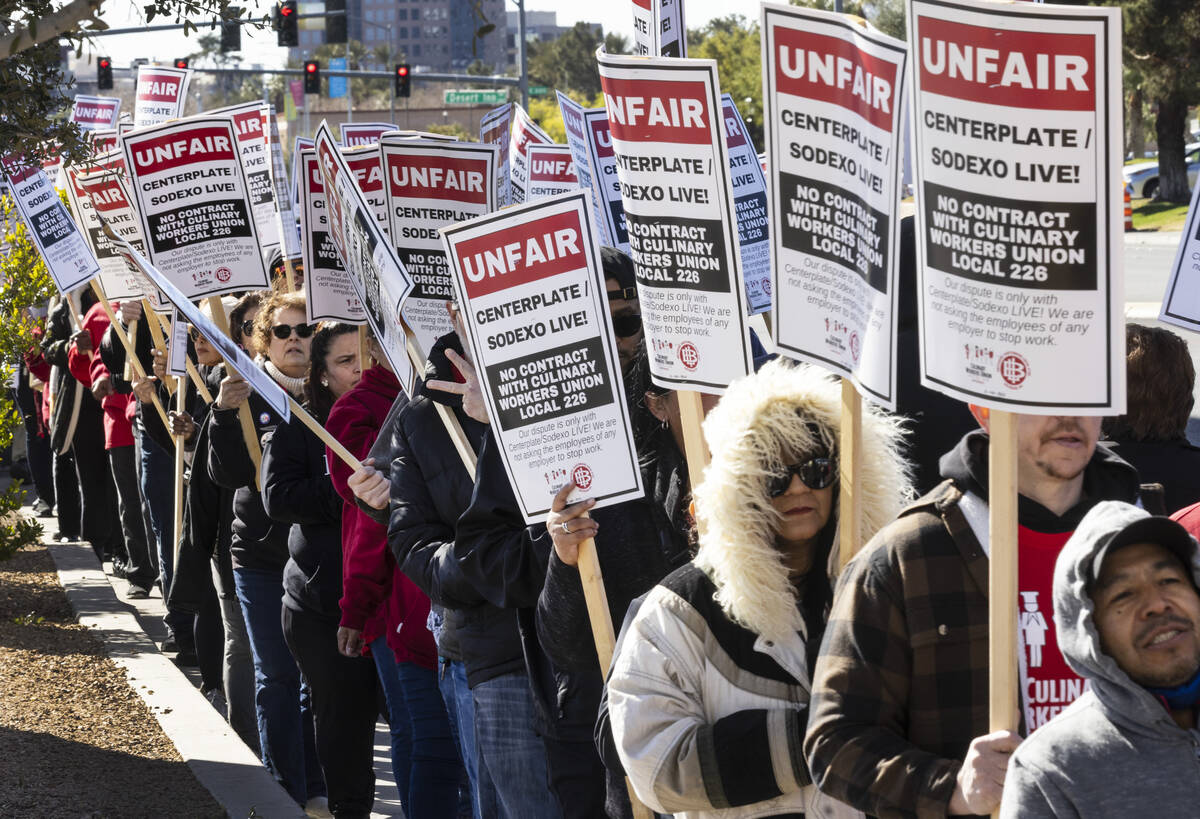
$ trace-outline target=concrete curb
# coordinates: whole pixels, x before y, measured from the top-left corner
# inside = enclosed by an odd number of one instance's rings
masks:
[[[89,544],[80,542],[45,544],[57,567],[58,577],[81,624],[91,628],[102,640],[110,657],[125,670],[129,681],[199,781],[234,819],[253,816],[265,819],[301,819],[306,816],[210,704],[173,663],[159,652],[127,607],[117,597]]]

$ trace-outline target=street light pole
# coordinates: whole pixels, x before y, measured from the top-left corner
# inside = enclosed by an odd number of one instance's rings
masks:
[[[352,78],[346,78],[347,117],[347,123],[352,122]],[[350,58],[350,47],[349,43],[350,39],[347,35],[345,47],[345,57],[347,70],[351,69]]]

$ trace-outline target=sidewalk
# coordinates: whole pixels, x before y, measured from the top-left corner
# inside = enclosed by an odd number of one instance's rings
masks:
[[[56,521],[52,518],[39,518],[47,531],[46,546],[57,567],[58,576],[79,622],[101,639],[110,658],[124,670],[130,685],[145,703],[198,780],[232,817],[301,817],[305,816],[199,691],[200,677],[198,668],[181,668],[174,663],[175,655],[162,653],[158,647],[166,636],[164,605],[157,587],[149,599],[132,600],[127,597],[128,583],[109,574],[111,563],[101,567],[88,543],[54,543]],[[385,722],[377,726],[375,745],[376,800],[372,818],[402,817],[391,769],[389,732]],[[32,517],[31,509],[22,511]]]

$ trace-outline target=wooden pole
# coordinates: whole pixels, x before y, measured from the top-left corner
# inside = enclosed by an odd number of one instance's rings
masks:
[[[175,437],[174,486],[174,514],[173,569],[177,569],[179,565],[179,556],[183,534],[184,490],[185,438],[181,435]],[[176,377],[176,390],[177,412],[182,413],[186,411],[185,395],[186,391],[186,383],[182,378]]]
[[[123,326],[118,320],[115,325],[115,332],[122,337],[126,337],[129,343],[125,346],[130,350],[136,350],[138,326],[136,322],[129,328],[127,336],[123,330]],[[127,357],[123,369],[122,378],[128,382],[133,382],[133,363],[135,356],[132,351]]]
[[[292,260],[285,255],[283,257],[286,285],[289,292],[295,292],[297,288],[295,273]]]
[[[163,329],[158,316],[153,310],[148,299],[142,299],[143,313],[151,334],[152,341],[156,349],[165,354],[167,347]]]
[[[690,390],[678,390],[676,394],[679,407],[685,455],[687,462],[690,485],[692,492],[700,483],[710,459],[710,455],[702,431],[702,424],[704,416],[701,393]]]
[[[861,547],[861,496],[856,491],[856,484],[862,472],[862,398],[850,380],[843,377],[842,382],[841,420],[838,462],[839,466],[839,505],[838,509],[839,541],[839,572]]]
[[[369,368],[370,355],[369,350],[369,336],[367,324],[359,325],[358,332],[359,353],[361,370],[364,372]]]
[[[1018,494],[1017,415],[1013,413],[990,410],[989,493],[989,725],[991,731],[1006,730],[1015,731],[1018,725],[1018,693],[1019,687],[1017,629],[1018,613]]]
[[[293,398],[289,394],[288,399],[292,413],[298,417],[303,423],[353,471],[357,471],[363,468],[362,463],[339,441],[335,438]]]
[[[255,473],[255,485],[261,492],[261,466],[262,452],[255,425],[251,416],[248,402],[244,402],[239,408],[238,412],[244,440],[254,465]],[[222,303],[219,296],[209,296],[208,301],[213,320],[224,334],[231,338],[229,322]]]
[[[144,378],[146,374],[137,356],[133,344],[123,331],[120,323],[105,295],[102,287],[98,279],[93,279],[91,284],[105,313],[114,329],[114,334],[122,343],[126,351],[126,362],[138,379]],[[171,429],[166,413],[156,394],[152,396],[152,402],[166,428]]]

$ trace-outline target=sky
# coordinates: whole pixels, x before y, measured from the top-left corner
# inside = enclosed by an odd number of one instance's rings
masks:
[[[94,56],[107,53],[118,69],[129,66],[133,59],[142,57],[166,63],[195,51],[196,33],[186,38],[178,31],[150,32],[103,37],[95,40],[97,50],[90,63],[86,61],[76,69],[79,76],[94,72]],[[559,25],[571,25],[580,20],[601,24],[606,32],[617,32],[632,40],[632,16],[630,0],[604,0],[600,2],[584,3],[579,0],[528,0],[527,11],[556,11]],[[244,26],[242,37],[243,65],[261,64],[267,67],[281,67],[286,59],[286,49],[276,47],[276,33],[270,30],[256,31]],[[758,15],[758,3],[751,0],[688,0],[684,8],[688,27],[698,27],[713,17],[738,12],[748,16]],[[105,0],[103,19],[114,29],[145,26],[139,0]],[[270,0],[260,0],[256,9],[252,0],[247,5],[255,16],[268,15],[273,4]],[[505,8],[516,11],[516,5],[509,0]],[[156,18],[152,24],[173,22]]]

